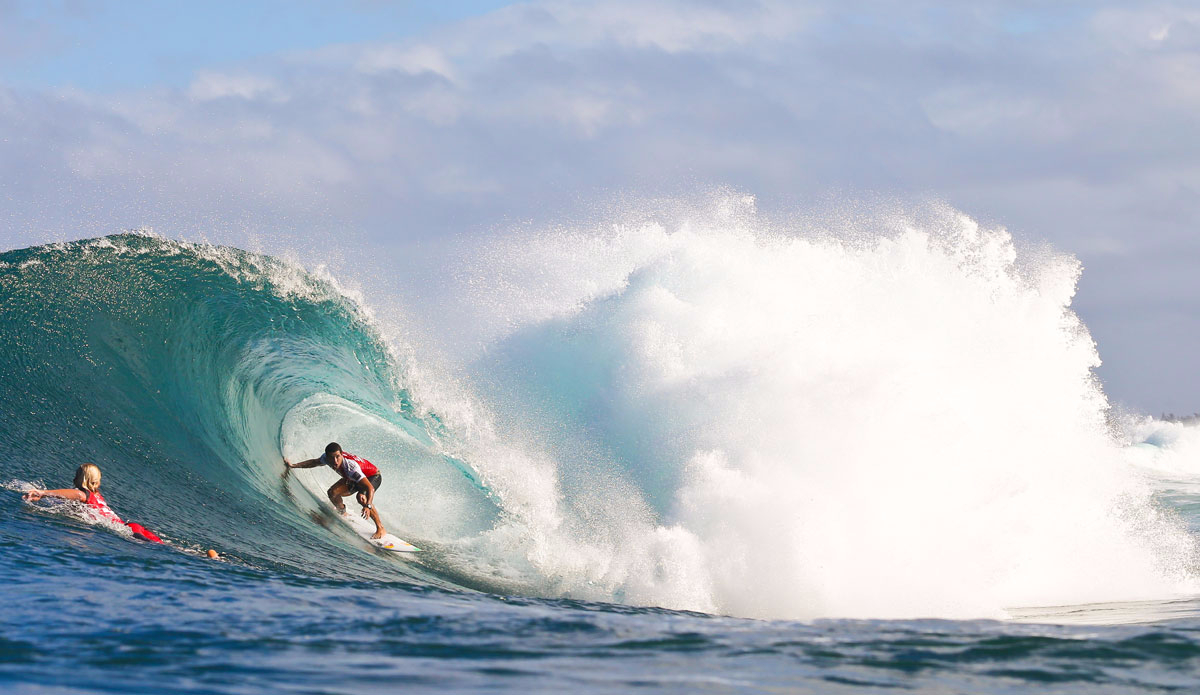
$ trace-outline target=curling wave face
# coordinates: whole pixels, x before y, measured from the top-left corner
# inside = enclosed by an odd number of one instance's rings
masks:
[[[425,428],[432,422],[417,412],[399,382],[395,364],[357,305],[330,282],[285,262],[233,249],[174,242],[151,236],[131,234],[0,254],[0,286],[4,304],[0,332],[0,397],[4,402],[0,447],[22,453],[5,462],[9,477],[55,486],[69,480],[77,462],[94,461],[104,470],[106,491],[113,505],[185,545],[210,546],[249,562],[319,573],[393,577],[399,572],[431,580],[420,566],[389,563],[373,556],[329,520],[320,493],[332,480],[304,482],[282,477],[281,451],[296,457],[318,454],[330,432],[346,432],[371,454],[384,446],[406,463],[389,471],[395,477],[409,473],[406,495],[421,495],[423,485],[440,485],[443,498],[461,494],[471,501],[453,509],[456,526],[449,529],[436,518],[399,517],[416,536],[472,532],[496,513],[484,489],[453,464],[433,466],[444,463]]]

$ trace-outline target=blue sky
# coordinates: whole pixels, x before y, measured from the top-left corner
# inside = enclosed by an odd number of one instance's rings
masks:
[[[462,18],[487,12],[511,3],[494,0],[469,0],[454,2],[361,0],[346,2],[323,2],[319,0],[280,0],[187,2],[56,0],[18,0],[1,4],[0,15],[18,35],[5,34],[9,44],[6,60],[0,66],[0,77],[7,85],[38,88],[72,86],[92,90],[113,90],[155,85],[186,86],[197,69],[223,67],[275,55],[316,49],[331,44],[398,40]]]
[[[1200,84],[1200,12],[1190,3],[1095,0],[1050,5],[1023,0],[923,1],[644,0],[500,2],[43,2],[0,0],[0,248],[149,227],[170,236],[217,241],[312,257],[392,266],[421,277],[406,259],[512,227],[565,224],[640,200],[686,200],[724,189],[755,195],[762,214],[780,219],[848,205],[944,202],[1033,245],[1044,242],[1076,255],[1086,267],[1074,305],[1099,343],[1108,394],[1147,412],[1200,410],[1200,376],[1193,370],[1200,320]]]

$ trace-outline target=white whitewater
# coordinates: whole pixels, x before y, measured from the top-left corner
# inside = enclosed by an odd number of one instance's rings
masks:
[[[706,209],[665,221],[525,234],[472,250],[452,274],[459,279],[452,332],[481,347],[461,380],[410,369],[415,396],[445,420],[449,434],[436,445],[477,469],[504,512],[490,532],[437,539],[465,549],[488,572],[540,593],[769,618],[864,617],[1005,617],[1007,607],[1164,598],[1193,590],[1194,543],[1188,532],[1151,502],[1152,486],[1129,464],[1123,444],[1110,427],[1107,401],[1092,371],[1099,363],[1096,346],[1070,306],[1081,267],[1073,257],[1042,248],[1019,251],[1008,231],[984,228],[959,212],[944,209],[792,230],[758,220],[751,199],[725,197]]]

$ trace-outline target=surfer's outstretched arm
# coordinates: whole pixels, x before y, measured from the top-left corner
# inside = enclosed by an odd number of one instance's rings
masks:
[[[27,501],[36,501],[44,497],[52,497],[82,502],[86,502],[87,497],[81,490],[73,489],[35,490],[24,493],[23,498]]]
[[[292,464],[286,458],[283,459],[286,468],[292,469],[293,468],[311,468],[324,465],[319,458],[311,459]]]

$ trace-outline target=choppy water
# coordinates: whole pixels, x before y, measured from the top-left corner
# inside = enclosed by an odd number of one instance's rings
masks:
[[[213,562],[123,539],[102,530],[24,510],[12,512],[11,498],[0,531],[8,606],[0,646],[0,683],[6,692],[243,693],[273,692],[344,693],[415,691],[624,692],[632,689],[683,692],[872,692],[914,689],[923,692],[1012,692],[1035,688],[1058,692],[1195,691],[1200,660],[1200,601],[1126,607],[1122,618],[1152,619],[1146,624],[1093,626],[1028,624],[987,621],[761,621],[578,601],[506,597],[442,589],[401,579],[334,578]],[[1101,607],[1079,607],[1064,617],[1111,619]]]
[[[0,690],[12,692],[389,692],[399,690],[866,692],[900,689],[940,692],[1195,690],[1200,653],[1194,538],[1200,527],[1200,478],[1194,426],[1112,416],[1094,379],[1095,347],[1068,307],[1078,267],[1055,255],[1020,259],[1006,236],[965,225],[933,234],[912,229],[871,241],[785,238],[735,231],[630,229],[605,238],[535,239],[519,249],[492,248],[476,272],[479,335],[490,347],[454,374],[429,367],[397,327],[385,328],[331,277],[248,252],[131,235],[0,253],[0,574],[6,605],[0,637]],[[385,477],[378,499],[389,529],[428,550],[413,558],[375,552],[332,517],[321,497],[332,476],[319,468],[285,476],[279,459],[314,457],[330,438],[378,463]],[[167,548],[139,543],[66,504],[21,502],[20,491],[33,485],[65,488],[82,460],[102,466],[105,493],[116,512],[163,535]],[[546,277],[520,270],[529,258],[564,266]]]

